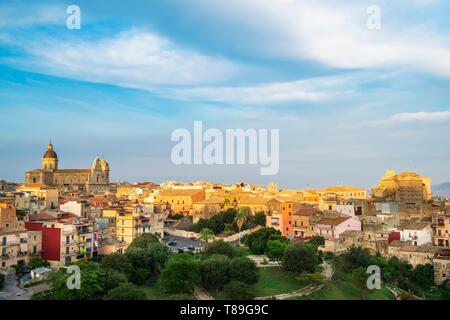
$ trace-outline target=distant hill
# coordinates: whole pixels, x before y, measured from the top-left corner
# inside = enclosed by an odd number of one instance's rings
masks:
[[[432,186],[432,190],[433,196],[444,196],[449,197],[450,195],[450,182],[446,182],[438,185]]]

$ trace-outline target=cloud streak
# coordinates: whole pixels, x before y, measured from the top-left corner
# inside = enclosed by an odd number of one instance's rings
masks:
[[[47,37],[43,39],[27,41],[23,44],[23,48],[32,56],[27,59],[14,59],[10,62],[24,69],[91,82],[114,84],[125,87],[144,89],[150,89],[154,86],[163,85],[188,85],[217,82],[232,78],[238,73],[239,65],[224,58],[207,56],[197,52],[177,46],[169,40],[149,32],[135,31],[129,31],[120,33],[113,37],[92,41],[69,40],[65,41]]]

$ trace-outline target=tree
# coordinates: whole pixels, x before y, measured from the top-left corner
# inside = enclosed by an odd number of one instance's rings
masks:
[[[258,282],[259,276],[259,270],[255,262],[247,257],[236,257],[231,260],[229,268],[229,275],[231,280],[237,280],[245,283],[250,285]]]
[[[128,282],[124,282],[126,283],[122,283],[118,286],[110,290],[106,295],[104,299],[107,300],[146,300],[147,298],[145,291],[144,291],[140,289],[134,285]]]
[[[118,271],[126,274],[129,270],[133,268],[133,266],[126,255],[124,254],[117,253],[113,253],[102,257],[101,263],[100,264],[103,269],[109,269],[116,270]]]
[[[434,270],[433,265],[429,264],[426,264],[422,265],[417,265],[412,274],[412,278],[411,280],[421,288],[424,289],[429,289],[434,286]]]
[[[212,230],[208,228],[203,228],[200,233],[199,238],[201,240],[205,240],[203,241],[210,242],[208,241],[215,238],[214,234]]]
[[[360,267],[367,268],[370,264],[371,266],[371,261],[372,257],[367,249],[363,249],[359,247],[351,247],[349,251],[347,253],[343,254],[344,259],[347,264],[350,264],[351,267]]]
[[[224,291],[225,295],[228,299],[235,300],[251,300],[255,297],[255,293],[252,287],[249,285],[245,283],[238,281],[231,281],[231,282],[224,286]]]
[[[33,269],[41,267],[50,267],[50,263],[46,260],[45,260],[38,258],[32,258],[28,263],[28,267],[31,269]]]
[[[113,289],[117,287],[121,284],[123,283],[127,283],[128,281],[127,275],[123,273],[113,269],[108,269],[104,271],[106,272],[105,284],[105,290],[107,291]]]
[[[264,254],[267,246],[267,242],[271,236],[277,235],[281,236],[280,231],[276,230],[277,229],[264,227],[246,236],[243,240],[254,254]]]
[[[160,238],[159,234],[147,233],[145,233],[140,236],[134,239],[131,243],[128,248],[133,247],[141,248],[143,249],[147,247],[151,243],[160,242]]]
[[[268,239],[267,244],[266,254],[270,261],[281,261],[283,257],[287,244],[285,241],[277,240],[269,240]]]
[[[172,254],[171,250],[165,245],[161,243],[152,242],[148,245],[146,249],[147,250],[149,266],[152,275],[158,275],[169,259]]]
[[[99,267],[97,263],[86,261],[80,261],[75,263],[80,269],[81,275],[81,282],[80,289],[69,289],[67,285],[67,281],[71,274],[66,273],[66,269],[62,268],[50,275],[50,292],[48,298],[56,300],[98,300],[105,294],[106,290],[105,283],[106,285],[106,272]]]
[[[200,272],[199,263],[193,255],[185,253],[181,254],[176,254],[171,257],[162,271],[160,277],[162,285],[167,292],[174,293],[190,293],[193,291],[194,285],[200,281]]]
[[[253,220],[256,225],[265,226],[266,224],[266,216],[264,212],[258,212],[253,216]]]
[[[306,272],[313,273],[318,263],[318,258],[316,252],[316,248],[312,245],[305,243],[294,243],[287,246],[283,256],[282,263],[284,270],[289,271],[300,273]]]
[[[240,234],[242,227],[245,222],[250,210],[248,207],[244,207],[240,209],[239,210],[235,216],[234,220],[238,228],[239,236],[239,246],[241,241],[241,236]]]
[[[230,260],[227,256],[221,255],[214,255],[209,258],[201,262],[200,266],[201,282],[204,287],[208,289],[221,289],[224,285],[228,283],[230,279],[229,275],[230,267]]]
[[[205,254],[210,256],[215,254],[219,254],[227,256],[231,258],[235,255],[235,251],[233,247],[228,243],[223,241],[224,240],[218,240],[220,241],[215,241],[207,245],[204,251]]]
[[[311,244],[312,244],[318,248],[319,247],[324,245],[325,243],[325,241],[323,237],[319,236],[314,236],[307,242]]]

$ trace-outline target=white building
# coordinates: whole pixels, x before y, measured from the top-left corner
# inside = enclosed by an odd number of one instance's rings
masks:
[[[408,221],[399,226],[399,229],[401,237],[401,241],[410,241],[414,246],[418,246],[430,243],[432,242],[432,229],[430,223],[421,221]]]
[[[90,206],[88,203],[84,202],[73,201],[69,201],[65,203],[60,205],[60,210],[66,212],[72,213],[80,217],[87,218],[89,218],[90,214]]]

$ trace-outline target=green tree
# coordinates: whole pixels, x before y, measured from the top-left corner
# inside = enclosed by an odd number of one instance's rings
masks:
[[[28,267],[31,269],[42,267],[50,267],[50,263],[46,260],[45,260],[38,258],[32,258],[28,263]]]
[[[285,241],[279,240],[268,240],[267,243],[266,254],[270,261],[281,261],[283,257],[287,244]]]
[[[235,255],[235,251],[233,247],[228,243],[223,241],[224,240],[218,240],[220,241],[215,241],[207,245],[205,249],[204,250],[204,254],[210,256],[215,254],[219,254],[227,256],[231,258]]]
[[[231,282],[224,286],[224,292],[227,299],[236,300],[251,300],[255,297],[255,293],[252,287],[249,285],[245,283],[238,281],[231,281]]]
[[[324,245],[325,243],[325,241],[323,237],[319,236],[314,236],[307,242],[311,244],[312,244],[318,248],[319,247]]]
[[[129,270],[133,268],[133,266],[126,255],[124,254],[117,253],[113,253],[102,257],[101,262],[100,264],[103,269],[109,269],[116,270],[118,271],[126,274]]]
[[[201,240],[205,240],[203,241],[210,242],[208,241],[215,238],[214,234],[212,230],[208,228],[204,228],[200,231],[199,238]]]
[[[256,225],[265,226],[266,224],[266,216],[264,212],[258,212],[253,216],[253,220]]]
[[[193,291],[194,285],[201,280],[199,263],[193,255],[184,253],[182,254],[176,254],[171,257],[161,273],[160,277],[162,285],[167,292],[172,293],[190,293]]]
[[[150,270],[153,275],[158,275],[169,259],[172,254],[171,250],[165,245],[161,243],[154,242],[149,244],[146,249],[147,250],[149,266]]]
[[[105,271],[106,275],[105,280],[105,290],[107,291],[113,289],[117,287],[121,284],[123,283],[127,283],[128,281],[127,275],[116,270],[112,269],[106,269]]]
[[[69,289],[67,285],[67,281],[71,274],[66,273],[66,269],[62,268],[50,275],[50,292],[47,298],[58,300],[98,300],[106,293],[106,272],[99,267],[96,263],[88,261],[79,261],[74,264],[80,267],[81,279],[80,289]]]
[[[294,243],[287,246],[283,256],[282,263],[284,270],[289,271],[300,273],[306,272],[313,273],[315,270],[318,263],[318,257],[316,253],[316,248],[312,245],[305,243]]]
[[[236,257],[231,260],[229,268],[229,276],[231,280],[237,280],[245,283],[250,285],[257,283],[259,278],[259,270],[255,262],[247,257]]]
[[[146,300],[147,298],[145,291],[142,290],[137,287],[131,283],[125,282],[112,289],[108,292],[104,298],[106,300]]]
[[[200,266],[201,282],[204,287],[208,289],[222,289],[224,285],[228,283],[230,279],[229,275],[230,265],[230,260],[227,256],[221,255],[214,255],[209,258],[201,262]]]
[[[141,248],[143,249],[147,247],[151,243],[160,242],[160,238],[159,234],[147,233],[145,233],[140,236],[134,239],[128,248],[133,247]]]
[[[434,286],[434,270],[433,265],[429,264],[426,264],[422,265],[417,265],[413,271],[411,280],[421,288],[427,290]]]
[[[243,238],[243,242],[247,244],[247,245],[254,254],[264,254],[266,250],[267,246],[267,241],[273,236],[280,236],[281,238],[281,233],[273,228],[264,227],[250,234]]]
[[[250,209],[247,207],[243,207],[242,209],[241,207],[235,216],[234,220],[238,228],[239,236],[239,246],[241,242],[241,236],[240,234],[242,227],[246,221],[248,214],[249,216]]]

